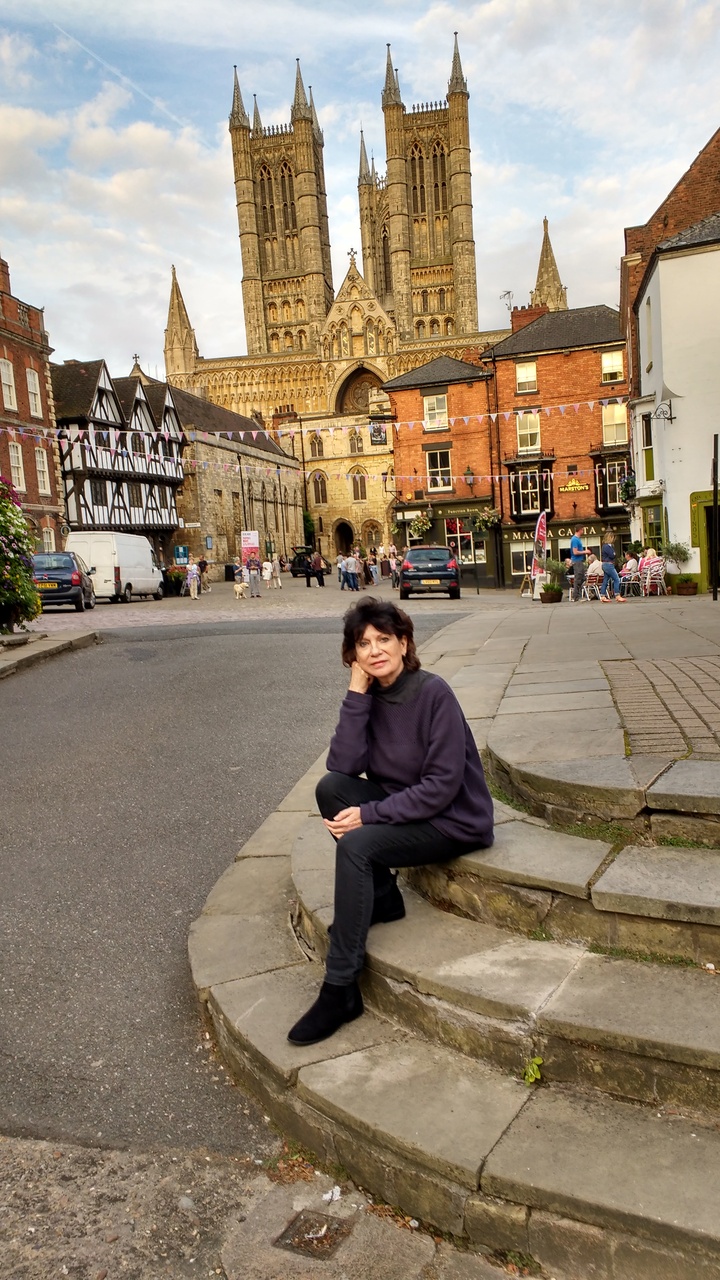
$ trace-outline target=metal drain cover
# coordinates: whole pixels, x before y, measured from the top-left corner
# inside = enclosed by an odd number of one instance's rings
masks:
[[[288,1225],[275,1241],[273,1246],[314,1258],[327,1258],[333,1256],[339,1246],[352,1230],[353,1221],[335,1218],[312,1210],[303,1209]]]

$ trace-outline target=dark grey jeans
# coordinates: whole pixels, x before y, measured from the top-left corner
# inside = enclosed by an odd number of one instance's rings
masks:
[[[417,866],[446,861],[481,847],[480,842],[468,843],[445,836],[428,821],[401,824],[373,824],[359,827],[337,840],[333,925],[326,965],[326,979],[336,985],[348,985],[356,979],[364,964],[365,946],[375,899],[388,892],[393,886],[392,868]],[[363,778],[336,773],[329,773],[317,784],[316,795],[318,806],[323,817],[332,819],[343,809],[370,801],[383,799],[387,794],[381,787]]]

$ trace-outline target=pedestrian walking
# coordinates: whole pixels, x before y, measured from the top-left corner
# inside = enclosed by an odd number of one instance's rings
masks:
[[[346,559],[346,573],[348,584],[348,589],[352,592],[359,592],[358,578],[359,566],[359,561],[353,550]]]
[[[196,563],[193,556],[190,555],[186,572],[186,580],[189,589],[190,599],[198,600],[198,591],[200,579],[200,571],[198,563]]]
[[[250,594],[250,598],[260,598],[261,564],[258,557],[253,553],[247,560],[247,568],[249,576]]]
[[[280,560],[278,556],[274,554],[272,561],[272,579],[275,589],[282,589],[281,572],[282,572]]]
[[[390,602],[370,598],[358,603],[345,614],[342,647],[343,663],[350,668],[350,681],[327,758],[328,772],[317,785],[316,800],[326,826],[336,841],[334,917],[326,961],[326,975],[317,1000],[289,1031],[288,1040],[299,1046],[323,1041],[365,1011],[358,981],[364,963],[367,934],[372,924],[391,922],[405,917],[405,905],[392,870],[447,861],[493,844],[493,809],[475,740],[453,691],[440,676],[420,669],[410,617]]]
[[[391,553],[389,557],[389,563],[392,589],[399,587],[399,573],[398,558],[395,553]]]
[[[203,554],[197,562],[200,576],[200,587],[201,593],[205,592],[209,593],[211,591],[210,582],[208,574],[209,567],[209,563]]]
[[[271,589],[272,571],[272,562],[270,559],[266,559],[262,564],[262,580],[265,582],[267,591]]]
[[[344,568],[345,558],[344,554],[341,551],[336,558],[336,563],[338,582],[342,587],[342,577]]]
[[[605,540],[601,548],[601,560],[603,572],[603,576],[600,597],[601,602],[609,602],[609,587],[612,582],[616,603],[626,603],[625,598],[621,590],[621,582],[615,562],[616,555],[614,544],[615,535],[613,530],[607,529],[605,535]]]
[[[577,524],[570,544],[570,557],[574,574],[573,601],[579,602],[587,570],[586,559],[590,553],[588,549],[583,546],[583,536],[586,530],[582,524]]]
[[[324,563],[320,553],[317,550],[312,557],[311,565],[312,571],[317,580],[318,586],[324,588],[325,584],[324,577]]]
[[[380,572],[376,553],[371,552],[368,563],[373,584],[375,586],[380,585]]]

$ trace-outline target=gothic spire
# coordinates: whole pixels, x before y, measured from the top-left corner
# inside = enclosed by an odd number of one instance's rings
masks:
[[[172,270],[172,277],[167,326],[165,332],[165,349],[166,371],[168,375],[176,373],[191,373],[199,353],[194,332],[192,328],[177,278],[174,264]]]
[[[368,162],[367,154],[364,139],[363,131],[361,128],[360,147],[360,153],[359,176],[358,181],[359,185],[366,185],[372,181],[372,177]]]
[[[448,85],[448,95],[455,93],[460,93],[468,95],[467,82],[463,75],[457,38],[458,33],[454,32],[454,48],[451,75]]]
[[[387,51],[386,74],[385,85],[382,94],[382,106],[395,105],[400,105],[401,101],[398,78],[392,63],[390,44],[387,44]]]
[[[316,110],[313,97],[312,86],[309,86],[309,102],[314,132],[318,141],[322,141],[323,136]]]
[[[568,310],[566,287],[562,286],[555,257],[550,240],[548,226],[548,220],[546,216],[543,220],[543,237],[535,289],[531,292],[531,307],[546,305],[550,311]]]
[[[249,120],[244,105],[240,89],[236,65],[234,68],[234,83],[232,107],[229,119],[230,127],[244,127],[249,128]]]
[[[312,112],[307,100],[301,73],[299,59],[297,59],[296,74],[295,91],[291,114],[291,121],[298,119],[305,119],[312,120]]]
[[[259,111],[256,94],[253,95],[254,101],[254,105],[252,131],[257,136],[262,135],[263,128]]]

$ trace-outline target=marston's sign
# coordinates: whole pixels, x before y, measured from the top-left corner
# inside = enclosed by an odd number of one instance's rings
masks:
[[[589,490],[591,486],[574,479],[570,479],[567,484],[559,487],[559,493],[575,493]]]

